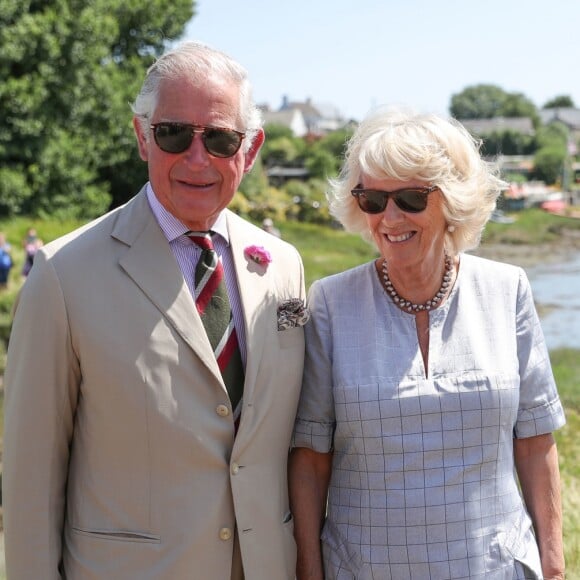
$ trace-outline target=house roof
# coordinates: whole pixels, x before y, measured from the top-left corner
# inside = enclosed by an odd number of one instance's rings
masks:
[[[460,121],[469,132],[478,136],[489,134],[494,132],[510,130],[530,135],[534,135],[534,127],[531,119],[527,117],[496,117],[485,119],[465,119]]]
[[[262,114],[265,125],[270,124],[281,125],[290,128],[294,136],[298,137],[302,137],[308,133],[308,127],[301,111],[297,109],[288,109],[290,110],[277,111],[263,110]]]
[[[557,121],[561,122],[570,128],[576,130],[580,130],[580,108],[564,107],[562,108],[553,108],[541,109],[539,112],[540,118],[544,124],[548,124]]]
[[[282,125],[290,127],[295,116],[296,112],[293,108],[288,110],[274,111],[263,111],[262,113],[264,124],[273,124]]]
[[[318,112],[322,118],[327,119],[338,120],[342,121],[344,118],[341,112],[337,107],[330,103],[316,103],[315,107]]]
[[[305,102],[291,101],[284,94],[281,106],[277,111],[273,111],[266,104],[260,107],[265,123],[286,125],[292,128],[296,136],[302,136],[308,133],[315,135],[322,135],[349,125],[338,108],[330,103],[314,103],[309,97]],[[304,125],[303,129],[297,125]]]
[[[300,110],[305,117],[316,118],[321,117],[321,114],[317,107],[309,101],[305,102],[287,102],[282,106],[281,110],[290,109],[295,109]]]

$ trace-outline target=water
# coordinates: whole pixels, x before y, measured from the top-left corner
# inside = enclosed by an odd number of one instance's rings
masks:
[[[541,311],[546,307],[546,313],[541,315],[541,324],[545,335],[548,348],[553,349],[564,347],[580,349],[580,254],[571,260],[563,263],[539,265],[527,270],[527,274],[530,280],[535,301]]]

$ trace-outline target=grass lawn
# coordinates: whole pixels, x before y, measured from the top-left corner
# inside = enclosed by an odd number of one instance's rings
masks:
[[[564,539],[567,568],[567,578],[574,579],[580,579],[580,464],[578,460],[580,453],[580,352],[572,349],[562,349],[551,353],[551,359],[560,395],[566,411],[567,424],[560,430],[555,433],[559,453],[562,482],[562,494],[564,518]]]

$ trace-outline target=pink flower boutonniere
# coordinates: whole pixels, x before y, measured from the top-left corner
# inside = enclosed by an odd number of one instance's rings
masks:
[[[267,266],[272,260],[271,254],[262,246],[251,245],[244,249],[244,255],[250,260],[258,264]]]

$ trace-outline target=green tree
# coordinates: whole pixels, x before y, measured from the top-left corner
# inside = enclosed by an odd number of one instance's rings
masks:
[[[565,159],[565,152],[555,144],[554,144],[543,147],[537,151],[534,157],[535,177],[549,185],[557,182],[561,178],[563,166]]]
[[[269,139],[267,137],[261,150],[261,155],[263,163],[265,167],[272,167],[277,165],[288,166],[293,166],[300,165],[305,148],[305,144],[302,139],[291,136],[280,136]]]
[[[260,152],[260,157],[264,167],[272,167],[276,165],[291,165],[303,149],[303,144],[298,142],[290,128],[284,125],[273,123],[264,124],[265,140]]]
[[[482,136],[483,144],[481,151],[483,155],[487,156],[508,155],[524,155],[531,154],[536,148],[536,142],[533,137],[513,130],[508,129],[503,131],[494,131],[488,134]]]
[[[343,128],[332,132],[315,141],[308,146],[305,164],[312,178],[318,178],[325,179],[337,175],[343,162],[347,143],[353,132],[352,129]]]
[[[261,156],[259,154],[250,172],[245,175],[240,185],[239,190],[243,193],[246,198],[250,200],[262,194],[268,187],[268,180],[263,165]]]
[[[313,178],[306,182],[295,180],[289,180],[282,188],[290,202],[286,212],[287,219],[311,223],[330,223],[331,221],[325,194],[327,186],[327,180]]]
[[[331,154],[338,160],[339,166],[342,162],[345,154],[347,143],[353,133],[353,129],[349,128],[343,128],[329,133],[316,142],[316,146],[328,151]]]
[[[559,147],[564,151],[565,151],[568,135],[568,129],[562,122],[553,122],[538,129],[536,136],[536,140],[538,148],[555,145]]]
[[[526,117],[532,119],[535,128],[539,125],[539,117],[537,108],[533,102],[521,93],[508,93],[499,112],[500,116],[508,118],[519,117]]]
[[[326,179],[330,177],[334,177],[338,171],[339,159],[331,154],[328,150],[318,147],[309,153],[305,161],[305,166],[308,170],[310,178]]]
[[[452,95],[450,110],[452,116],[458,119],[467,119],[490,118],[500,116],[500,112],[507,97],[507,93],[499,87],[493,85],[481,84],[465,88],[462,92]]]
[[[288,138],[294,138],[293,133],[291,128],[281,124],[273,123],[269,123],[264,125],[264,130],[266,138],[266,142],[272,140],[283,137]]]
[[[91,217],[131,196],[147,176],[145,165],[139,160],[132,130],[129,104],[135,97],[146,69],[171,41],[181,36],[194,11],[194,0],[20,0],[2,0],[0,7],[0,143],[0,215],[26,214],[30,215],[59,214],[82,217]]]
[[[555,108],[574,108],[575,106],[573,99],[567,95],[559,95],[548,101],[543,105],[542,109]]]
[[[478,119],[500,117],[530,117],[537,124],[538,116],[536,106],[526,97],[520,93],[508,93],[496,85],[481,84],[465,88],[462,92],[452,95],[450,110],[452,116],[458,119]]]
[[[562,176],[565,162],[567,157],[566,148],[568,133],[567,127],[561,123],[556,122],[540,128],[537,133],[536,140],[538,147],[534,157],[534,178],[545,181],[548,184],[555,184]]]

